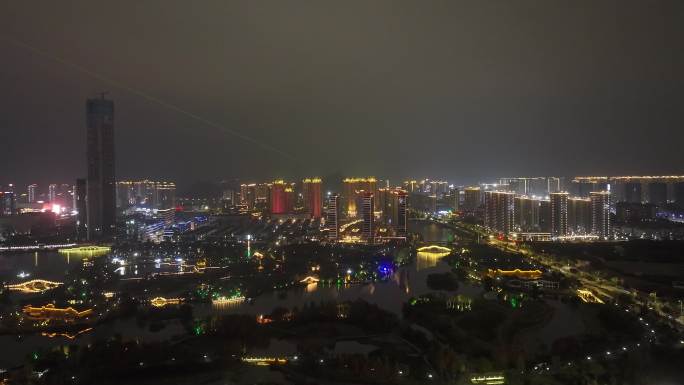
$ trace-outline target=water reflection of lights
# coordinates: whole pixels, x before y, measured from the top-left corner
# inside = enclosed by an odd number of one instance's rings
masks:
[[[435,267],[440,259],[444,258],[450,254],[449,252],[431,252],[421,251],[417,253],[417,261],[416,266],[418,271],[429,268]]]
[[[49,338],[64,337],[68,339],[73,340],[74,339],[80,335],[90,331],[94,329],[91,327],[87,327],[89,328],[84,329],[72,334],[66,332],[62,333],[56,332],[42,332],[41,335]]]
[[[246,298],[243,295],[238,297],[219,297],[212,300],[212,307],[218,310],[225,310],[237,307],[244,302]]]
[[[105,255],[111,251],[111,247],[107,246],[80,246],[82,247],[65,248],[59,249],[59,253],[65,254],[69,255],[70,254],[86,256],[94,256]]]

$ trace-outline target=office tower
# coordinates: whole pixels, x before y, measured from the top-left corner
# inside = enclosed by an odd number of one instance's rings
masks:
[[[590,194],[592,214],[592,234],[597,236],[601,239],[608,239],[611,235],[610,210],[610,192],[606,191],[601,191],[597,192],[591,192]]]
[[[667,184],[660,182],[655,182],[648,185],[648,192],[649,196],[648,203],[659,206],[664,206],[667,202]]]
[[[539,231],[540,201],[541,200],[526,196],[516,196],[514,199],[514,212],[515,216],[514,223],[516,228],[523,232],[535,232]]]
[[[673,190],[674,188],[674,200],[676,204],[683,208],[684,208],[684,182],[676,182],[678,183],[674,183]]]
[[[564,236],[568,234],[568,192],[556,192],[550,194],[551,214],[551,232],[552,236]]]
[[[459,188],[456,187],[452,188],[450,193],[451,195],[451,200],[450,198],[452,208],[454,212],[458,212],[460,209],[460,193]]]
[[[16,197],[14,191],[0,191],[0,216],[8,216],[16,214]],[[9,188],[6,190],[10,190]]]
[[[339,221],[340,207],[339,202],[340,198],[338,194],[333,194],[328,197],[328,201],[326,215],[326,219],[325,223],[328,233],[328,239],[332,241],[337,241],[339,238]]]
[[[373,243],[374,231],[374,194],[371,192],[363,192],[361,195],[361,214],[363,222],[362,225],[362,237],[369,242]]]
[[[512,232],[514,220],[514,210],[515,206],[514,201],[515,194],[513,193],[501,191],[485,191],[485,226],[491,230],[505,234]]]
[[[343,193],[342,198],[345,207],[344,209],[345,215],[349,218],[355,218],[357,215],[357,202],[361,196],[361,192],[377,193],[377,180],[373,177],[369,177],[367,178],[345,178],[343,181]]]
[[[624,201],[631,203],[642,203],[642,188],[641,183],[637,182],[624,183]]]
[[[312,218],[317,219],[321,218],[322,201],[321,188],[322,182],[320,178],[308,178],[303,180],[302,187],[304,198],[304,209]]]
[[[37,185],[36,184],[32,184],[27,187],[28,192],[28,203],[35,203],[36,201],[36,195]]]
[[[50,184],[48,187],[48,202],[52,203],[56,200],[57,190],[57,185],[55,184]]]
[[[572,197],[568,199],[568,231],[571,233],[581,235],[590,234],[592,230],[592,221],[591,200],[587,198]]]
[[[115,235],[115,219],[116,212],[115,203],[115,161],[114,138],[114,103],[110,100],[104,99],[104,93],[100,99],[88,99],[86,105],[87,131],[87,229],[88,239],[109,238]]]
[[[547,233],[551,233],[551,205],[549,200],[539,200],[539,228],[540,232]]]
[[[76,179],[76,184],[74,188],[74,208],[77,212],[76,223],[77,233],[77,237],[80,241],[87,237],[87,203],[86,199],[87,193],[87,184],[86,179],[82,178]]]
[[[463,207],[464,211],[472,213],[480,206],[481,200],[481,191],[480,187],[466,187],[464,190],[464,203]]]
[[[272,183],[271,189],[271,214],[286,214],[286,191],[285,193],[286,185],[283,180],[277,180]]]

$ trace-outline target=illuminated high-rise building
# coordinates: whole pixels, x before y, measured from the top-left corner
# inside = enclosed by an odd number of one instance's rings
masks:
[[[509,233],[513,230],[515,207],[514,199],[515,195],[514,193],[502,191],[485,191],[485,226],[491,230],[505,234]]]
[[[322,201],[321,188],[322,182],[320,178],[308,178],[303,180],[302,187],[304,198],[304,209],[312,218],[316,219],[321,218]]]
[[[86,201],[87,191],[87,183],[85,178],[78,178],[74,187],[74,209],[77,213],[76,221],[77,239],[82,240],[87,237],[87,205]]]
[[[403,186],[404,184],[404,189],[410,193],[418,192],[418,182],[415,180],[407,180],[409,181],[404,181]]]
[[[589,234],[592,232],[592,222],[591,199],[587,198],[572,197],[568,199],[568,230],[570,233],[582,235]]]
[[[256,184],[252,183],[253,184],[240,184],[240,203],[247,206],[250,210],[255,206],[256,192]]]
[[[540,231],[540,199],[527,196],[516,196],[514,199],[514,218],[515,227],[522,232],[536,232]]]
[[[373,192],[362,192],[361,195],[361,208],[362,226],[362,230],[361,234],[364,239],[369,242],[373,242],[374,238],[374,196]]]
[[[115,235],[115,220],[116,214],[114,128],[114,105],[113,101],[105,99],[103,94],[101,98],[93,99],[88,99],[86,104],[87,136],[87,229],[88,239],[109,238]]]
[[[608,239],[611,235],[610,210],[610,192],[608,191],[590,192],[592,216],[592,234],[597,236],[602,239]]]
[[[8,216],[16,214],[16,197],[14,191],[4,191],[0,190],[0,216]],[[9,188],[6,190],[10,190]]]
[[[154,188],[153,202],[153,206],[158,209],[171,209],[175,208],[176,191],[176,187],[175,183],[171,182],[156,182]]]
[[[332,241],[337,241],[339,238],[339,226],[340,206],[339,204],[340,198],[338,194],[329,195],[327,205],[325,225],[327,229],[328,235],[328,239]]]
[[[271,214],[287,214],[286,199],[286,192],[285,190],[287,186],[283,180],[277,180],[272,183],[271,189]]]
[[[466,187],[464,190],[464,199],[463,210],[471,213],[478,209],[480,206],[482,199],[481,191],[480,187]]]
[[[556,192],[550,194],[551,214],[551,232],[552,236],[566,236],[568,233],[568,192]]]
[[[357,215],[357,203],[362,192],[377,193],[377,180],[373,177],[369,177],[367,178],[345,178],[343,181],[343,193],[342,197],[345,207],[345,215],[349,218],[355,218]]]
[[[27,197],[28,203],[35,203],[36,201],[36,194],[37,186],[36,184],[32,184],[28,186],[27,190]]]
[[[451,206],[454,212],[456,212],[460,210],[460,193],[459,188],[455,187],[453,188],[452,188],[450,192],[450,196]]]
[[[292,213],[294,210],[295,200],[295,196],[294,187],[292,186],[286,186],[284,190],[285,196],[285,213]]]
[[[48,202],[52,203],[55,202],[57,194],[57,185],[55,184],[50,184],[48,187]]]
[[[397,190],[392,191],[393,203],[392,225],[395,231],[396,237],[406,237],[408,232],[407,231],[407,225],[408,219],[407,215],[408,209],[408,195],[407,191]]]
[[[551,205],[549,200],[539,200],[539,231],[545,233],[551,233]]]

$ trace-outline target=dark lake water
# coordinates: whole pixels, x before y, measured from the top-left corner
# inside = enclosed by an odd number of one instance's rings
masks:
[[[303,307],[306,303],[332,300],[341,301],[361,299],[401,316],[402,305],[409,299],[432,291],[426,286],[426,276],[431,273],[449,271],[449,266],[441,260],[442,254],[419,253],[415,261],[394,271],[387,281],[358,285],[324,286],[316,284],[290,289],[284,292],[267,292],[255,298],[249,303],[236,303],[218,306],[198,304],[194,306],[194,314],[199,317],[215,314],[238,313],[258,315],[271,313],[277,307]],[[139,327],[134,319],[127,319],[100,326],[72,341],[62,337],[50,338],[39,335],[31,335],[18,339],[14,336],[0,336],[0,368],[16,365],[24,361],[26,356],[40,348],[47,348],[67,344],[86,344],[116,333],[121,334],[124,339],[137,339],[143,341],[164,340],[185,332],[179,323],[173,322],[159,332],[153,332]],[[80,258],[53,252],[0,254],[0,278],[9,281],[22,281],[15,276],[21,272],[31,273],[31,278],[58,280],[64,277],[65,272],[80,262]],[[537,336],[548,343],[561,335],[579,333],[582,329],[581,321],[572,318],[563,304],[553,303],[556,310],[554,318]],[[411,231],[420,233],[426,242],[451,242],[454,235],[449,228],[430,222],[417,221],[409,223]],[[456,293],[474,297],[482,295],[482,289],[462,282]]]

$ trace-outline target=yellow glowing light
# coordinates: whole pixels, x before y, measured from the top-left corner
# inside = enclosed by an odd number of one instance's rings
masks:
[[[584,302],[587,303],[595,303],[604,304],[604,301],[602,300],[594,294],[591,290],[585,289],[578,289],[577,292],[578,297]]]
[[[307,276],[307,277],[301,280],[300,283],[305,283],[307,284],[316,283],[320,281],[318,277],[312,276]]]
[[[91,256],[101,255],[109,253],[111,251],[111,247],[107,246],[80,246],[82,247],[67,248],[63,249],[59,249],[59,253],[66,254],[86,255]]]
[[[515,270],[488,269],[486,275],[492,278],[502,276],[507,277],[511,277],[511,276],[522,279],[537,279],[541,278],[543,274],[541,270],[527,270],[513,269]]]
[[[50,338],[61,337],[65,337],[71,340],[75,339],[77,337],[82,334],[90,331],[94,329],[91,327],[87,327],[89,328],[84,329],[73,334],[68,333],[48,332],[42,332],[41,335]]]
[[[48,304],[41,307],[34,307],[30,305],[27,305],[22,309],[25,314],[30,317],[40,319],[47,319],[58,318],[63,319],[65,318],[70,319],[87,317],[93,313],[93,309],[87,309],[82,311],[78,311],[71,307],[63,308],[56,308],[54,304]]]
[[[176,305],[181,303],[183,299],[177,298],[167,298],[169,299],[162,297],[155,297],[150,301],[151,305],[157,307],[161,307],[172,304]]]
[[[449,248],[443,246],[435,245],[431,245],[427,246],[421,247],[416,250],[419,252],[443,252],[450,253],[452,250]]]
[[[34,279],[32,280],[17,284],[12,284],[6,285],[6,288],[11,291],[19,291],[23,293],[41,293],[45,291],[50,290],[64,284],[61,282],[57,282],[40,279]]]

